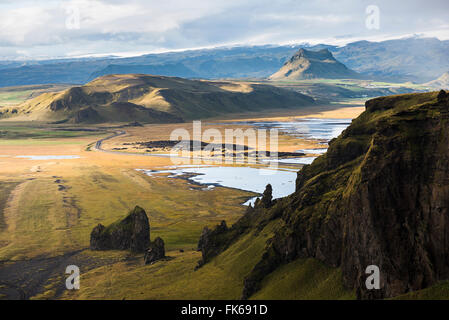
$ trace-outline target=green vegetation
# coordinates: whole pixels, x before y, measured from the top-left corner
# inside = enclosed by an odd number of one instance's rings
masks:
[[[0,107],[10,107],[11,110],[13,110],[15,106],[20,104],[27,100],[35,97],[43,93],[47,92],[51,92],[61,90],[68,87],[67,85],[33,85],[13,87],[6,87],[0,88]],[[5,111],[0,109],[0,112]]]
[[[84,131],[81,128],[79,131],[75,130],[66,130],[65,131],[63,127],[59,128],[39,127],[31,127],[8,125],[4,123],[0,123],[0,140],[8,140],[15,139],[13,140],[28,139],[55,139],[64,138],[83,137],[87,136],[98,135],[98,132]]]
[[[410,292],[406,294],[395,297],[393,300],[449,300],[449,281],[442,281],[428,288],[421,290]]]
[[[7,201],[11,192],[19,183],[19,182],[12,181],[10,182],[6,181],[2,181],[1,183],[0,181],[0,231],[6,227],[5,219],[4,214],[4,209],[5,211]]]
[[[255,300],[266,299],[293,300],[304,300],[317,299],[322,300],[351,299],[355,299],[355,294],[347,289],[343,288],[341,271],[337,268],[331,268],[314,259],[299,259],[282,266],[266,277],[262,283],[262,289],[250,298]]]

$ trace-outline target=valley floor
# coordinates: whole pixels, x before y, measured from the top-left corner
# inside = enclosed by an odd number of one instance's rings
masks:
[[[199,271],[193,271],[201,254],[195,250],[203,226],[213,226],[225,219],[229,226],[245,212],[243,203],[255,194],[251,192],[221,187],[205,190],[194,188],[187,180],[148,176],[134,169],[140,168],[151,169],[173,166],[169,157],[140,156],[147,150],[137,148],[118,151],[126,143],[155,140],[168,140],[171,130],[182,127],[191,130],[191,124],[152,125],[95,131],[59,131],[41,125],[31,128],[22,124],[0,124],[1,131],[7,133],[0,137],[0,258],[0,299],[238,299],[241,293],[244,277],[259,259],[266,242],[277,225],[268,225],[261,233],[248,235]],[[152,240],[159,235],[165,241],[168,259],[148,266],[143,265],[143,256],[123,251],[94,252],[88,249],[91,229],[99,223],[107,225],[123,217],[136,205],[143,207],[149,216]],[[299,291],[292,287],[289,280],[275,274],[267,280],[267,289],[260,292],[258,298],[353,298],[353,294],[344,290],[339,283],[339,270],[333,270],[314,261],[297,261],[294,270],[300,270],[294,281],[307,281],[306,289]],[[299,116],[317,118],[353,118],[364,110],[361,105],[329,110],[313,109],[306,113],[258,116],[257,120],[290,120]],[[299,149],[320,147],[315,142],[286,135],[280,135],[279,150],[292,152]],[[81,289],[77,291],[65,291],[65,267],[73,263],[81,268]],[[232,119],[218,119],[204,123],[203,129],[217,127],[221,130],[236,127],[235,121],[256,120],[253,115]],[[118,130],[123,130],[126,134],[102,142],[101,149],[117,151],[112,153],[95,150],[96,142]],[[308,277],[311,270],[320,270],[316,277]],[[37,159],[22,158],[22,156],[45,156]]]

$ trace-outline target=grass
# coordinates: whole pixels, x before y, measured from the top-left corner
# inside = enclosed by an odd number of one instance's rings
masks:
[[[36,139],[55,139],[64,138],[83,137],[87,136],[98,135],[98,132],[88,132],[80,130],[78,131],[69,130],[65,130],[62,128],[39,127],[21,126],[12,126],[4,124],[0,124],[0,140],[13,140]]]
[[[6,92],[0,92],[0,105],[3,106],[17,105],[29,98],[29,96],[34,92],[31,90],[22,90],[24,91]]]
[[[68,87],[67,85],[55,85],[50,84],[46,85],[34,85],[11,87],[6,87],[0,88],[0,106],[8,107],[17,105],[29,99],[37,96],[41,94],[41,93],[62,90]]]
[[[1,182],[0,183],[0,231],[5,228],[6,228],[5,218],[3,213],[5,209],[9,196],[12,191],[19,183],[20,182],[12,181],[3,181]]]
[[[393,298],[393,300],[449,300],[449,281],[442,281],[430,287],[425,289],[412,292],[402,295]]]
[[[6,246],[0,248],[0,260],[17,260],[45,254],[52,255],[61,254],[77,246],[77,241],[71,237],[71,231],[67,226],[67,215],[69,213],[64,206],[62,194],[58,192],[58,185],[47,180],[35,180],[26,182],[21,185],[22,191],[13,203],[13,207],[9,209],[6,221],[8,225],[7,229],[0,233],[0,241],[10,243]]]
[[[290,263],[282,266],[266,277],[262,283],[262,289],[254,294],[251,299],[257,300],[266,299],[293,300],[303,300],[318,299],[325,300],[348,299],[355,299],[355,293],[343,288],[342,283],[342,277],[340,269],[327,267],[322,263],[314,259],[298,259]]]

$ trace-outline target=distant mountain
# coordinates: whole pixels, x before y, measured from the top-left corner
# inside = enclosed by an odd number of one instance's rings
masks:
[[[301,49],[296,53],[285,63],[281,69],[269,77],[270,80],[297,80],[323,78],[326,79],[349,79],[360,78],[360,75],[349,69],[343,64],[336,60],[328,49],[324,49],[317,51],[310,51],[305,49]]]
[[[195,72],[185,66],[181,63],[177,63],[175,64],[151,65],[124,65],[110,64],[105,68],[90,75],[89,80],[92,80],[105,75],[116,74],[149,74],[169,76],[174,76],[186,78],[194,78],[198,76]]]
[[[301,48],[312,50],[328,49],[336,59],[354,71],[380,80],[424,82],[434,80],[441,74],[441,70],[449,70],[449,41],[441,41],[435,38],[410,38],[379,42],[359,41],[340,47],[322,44],[314,46],[303,45],[285,46],[244,46],[228,48],[220,48],[151,54],[127,58],[89,58],[15,62],[7,61],[0,61],[0,87],[8,86],[57,83],[84,84],[98,76],[116,73],[145,73],[192,78],[214,79],[235,78],[266,78],[277,71]]]
[[[449,40],[441,41],[435,38],[418,38],[409,38],[377,42],[361,41],[348,44],[342,47],[333,47],[329,48],[336,58],[350,68],[360,73],[372,76],[380,80],[397,81],[405,82],[410,81],[422,83],[436,79],[441,74],[442,70],[449,70]]]
[[[129,74],[127,75],[109,75],[101,77],[83,86],[73,87],[64,91],[45,93],[18,106],[0,109],[0,118],[16,121],[26,121],[33,120],[54,122],[85,123],[120,122],[137,121],[147,123],[162,123],[179,122],[216,116],[228,113],[237,113],[275,109],[297,108],[314,104],[314,98],[289,90],[266,85],[257,85],[241,83],[191,80],[173,77],[143,75],[139,74]]]
[[[449,89],[449,71],[447,72],[446,72],[437,79],[424,84],[432,88],[439,89]]]
[[[99,76],[110,74],[128,74],[133,73],[208,79],[239,78],[264,78],[276,71],[292,55],[299,49],[300,45],[295,46],[251,46],[194,50],[156,54],[151,54],[128,58],[78,59],[64,59],[58,60],[25,62],[21,65],[7,62],[2,66],[0,61],[0,87],[22,85],[60,83],[84,84]]]

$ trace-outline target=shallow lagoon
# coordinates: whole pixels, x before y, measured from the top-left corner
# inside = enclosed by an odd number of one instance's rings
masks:
[[[199,166],[195,168],[191,167],[183,168],[158,170],[158,171],[138,169],[148,175],[152,176],[157,174],[168,173],[170,178],[178,177],[187,174],[196,174],[193,176],[189,176],[187,179],[195,183],[206,185],[215,185],[259,193],[263,193],[267,184],[271,184],[273,188],[273,198],[279,198],[287,196],[295,191],[295,187],[296,171],[286,170],[280,170],[262,169],[250,167],[225,167]]]
[[[278,170],[249,167],[239,167],[213,166],[205,165],[201,166],[189,165],[178,167],[174,166],[155,171],[151,170],[137,169],[150,176],[165,173],[169,173],[169,177],[174,178],[188,174],[187,179],[195,183],[207,186],[221,186],[259,193],[263,193],[267,184],[271,184],[273,188],[273,198],[275,199],[284,197],[289,195],[295,191],[295,183],[298,170],[278,169]],[[339,136],[344,129],[351,123],[352,119],[325,119],[305,118],[290,122],[236,122],[267,129],[275,128],[287,134],[304,139],[317,140],[326,147],[328,141]],[[314,156],[297,157],[299,158],[265,160],[266,163],[275,162],[279,163],[302,164],[310,164],[317,158]],[[317,148],[315,149],[305,149],[297,151],[310,155],[320,155],[326,152],[328,148]],[[257,196],[246,202],[245,205],[253,204]]]
[[[289,122],[249,122],[248,124],[263,128],[275,128],[287,134],[300,138],[319,140],[324,140],[328,141],[339,136],[345,128],[346,129],[351,123],[353,119],[330,119],[308,118],[302,118]]]

